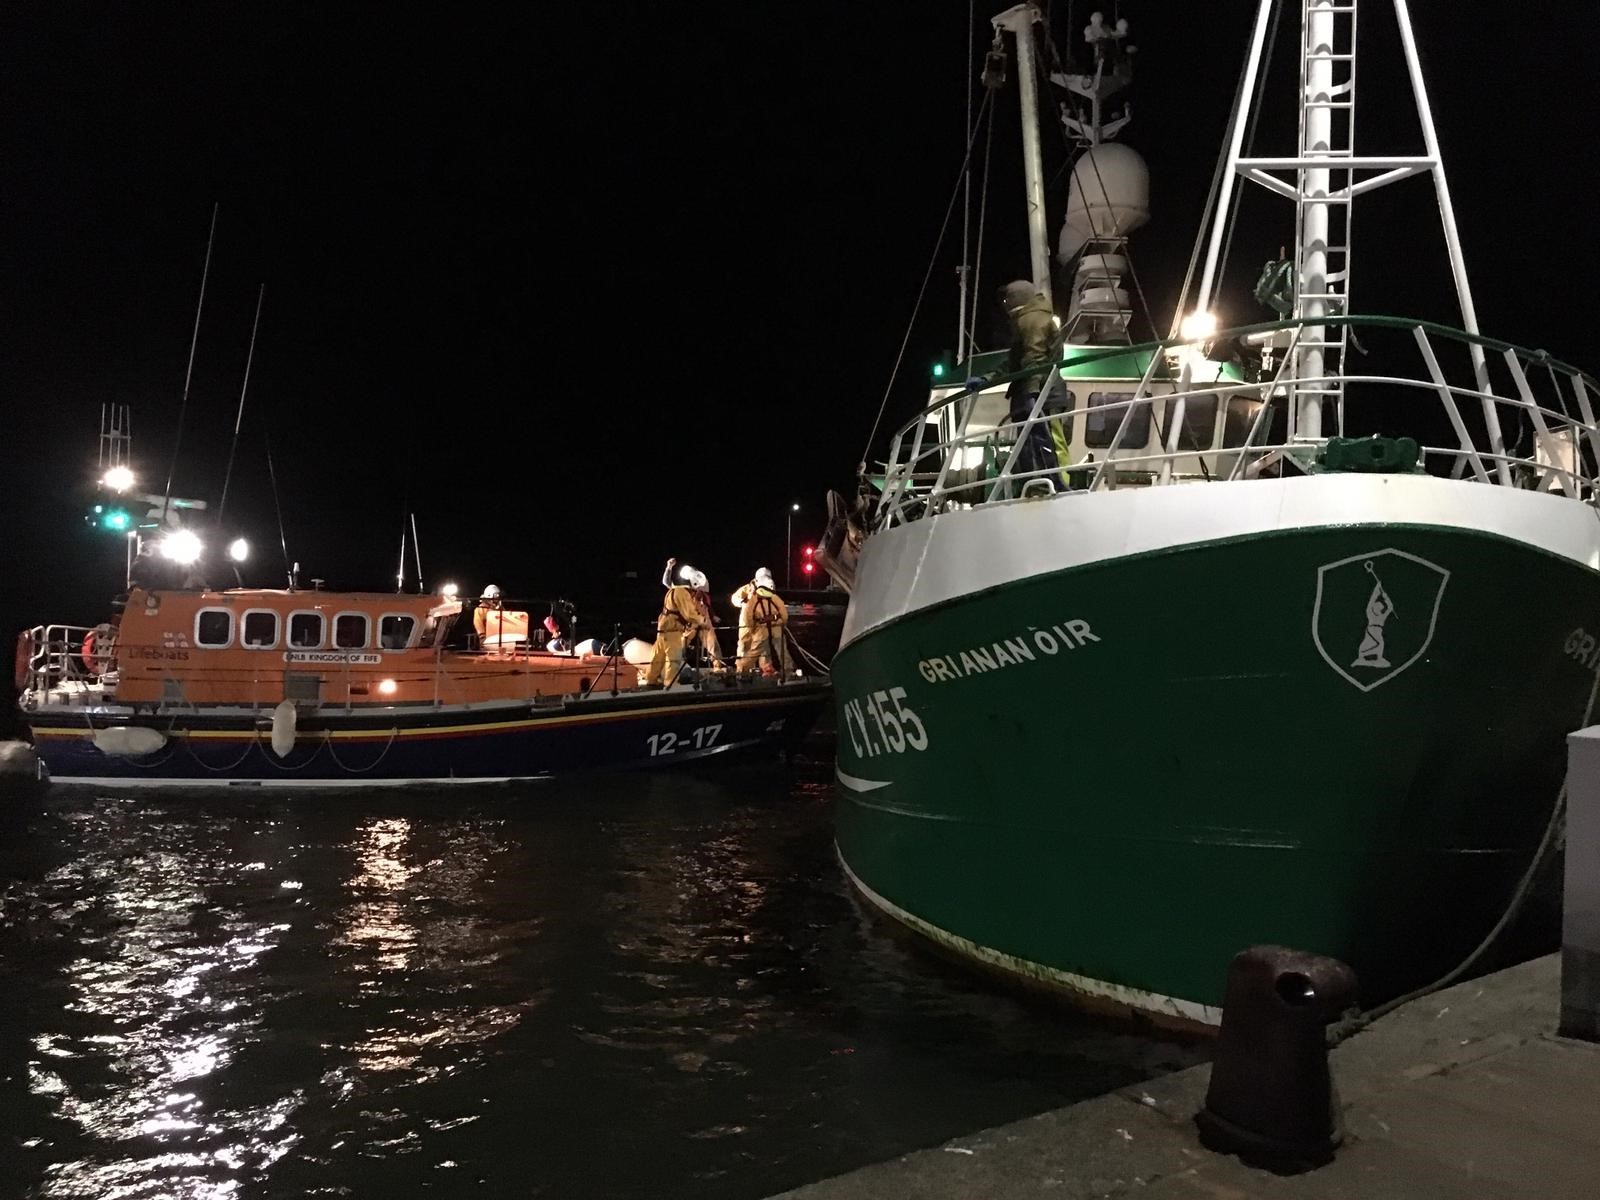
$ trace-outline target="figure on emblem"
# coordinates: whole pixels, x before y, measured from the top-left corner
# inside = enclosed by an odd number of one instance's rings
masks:
[[[1372,562],[1367,560],[1363,567],[1374,578],[1374,586],[1366,606],[1366,630],[1358,650],[1357,659],[1350,665],[1354,668],[1388,669],[1391,665],[1385,655],[1384,625],[1394,612],[1394,605],[1376,572]]]

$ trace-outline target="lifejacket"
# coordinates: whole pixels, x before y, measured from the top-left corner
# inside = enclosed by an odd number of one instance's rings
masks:
[[[675,603],[682,604],[686,596],[688,608],[698,611],[693,596],[692,589],[685,585],[675,585],[668,589],[657,622],[657,633],[670,632],[683,632],[696,628],[699,621],[676,608]]]
[[[784,624],[786,618],[786,614],[776,593],[764,587],[756,587],[749,605],[752,625],[767,626]]]

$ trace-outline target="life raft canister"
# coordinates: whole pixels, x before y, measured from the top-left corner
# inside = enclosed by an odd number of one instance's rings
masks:
[[[14,685],[19,692],[25,689],[29,680],[33,645],[31,633],[24,631],[17,635],[14,660]]]

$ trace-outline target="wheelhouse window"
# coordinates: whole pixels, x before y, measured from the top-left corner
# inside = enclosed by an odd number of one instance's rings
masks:
[[[1177,447],[1178,451],[1211,449],[1214,437],[1217,403],[1216,396],[1191,396],[1186,398],[1181,431]],[[1170,427],[1170,415],[1174,410],[1176,401],[1168,401],[1169,419],[1163,423],[1163,445],[1167,444],[1166,440]]]
[[[198,646],[210,648],[226,647],[232,641],[233,625],[233,612],[227,609],[208,608],[200,610],[196,617],[195,632],[195,641]]]
[[[1085,444],[1088,448],[1109,449],[1128,407],[1086,412]],[[1133,408],[1128,427],[1117,448],[1142,450],[1147,446],[1151,427],[1150,404],[1145,400]],[[1089,410],[1132,399],[1134,393],[1117,393],[1095,392],[1088,395]]]
[[[289,625],[289,643],[291,647],[302,649],[318,649],[323,643],[323,616],[316,612],[296,612],[291,615]]]
[[[1262,406],[1262,400],[1235,396],[1229,400],[1225,412],[1223,436],[1223,446],[1228,449],[1243,446]]]
[[[368,619],[365,614],[355,613],[341,613],[335,618],[334,635],[335,648],[348,649],[356,649],[365,648],[368,642]]]
[[[243,615],[241,642],[246,649],[272,649],[277,645],[279,626],[279,618],[277,613],[269,610],[249,610]]]
[[[386,614],[380,618],[380,648],[386,650],[402,650],[408,647],[416,627],[416,622],[414,616],[399,614]]]

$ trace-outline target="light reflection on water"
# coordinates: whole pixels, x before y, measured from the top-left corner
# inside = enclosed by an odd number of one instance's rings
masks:
[[[830,852],[830,740],[819,736],[797,766],[731,764],[706,774],[604,776],[498,799],[218,800],[51,797],[0,842],[0,1195],[86,1198],[439,1195],[752,1197],[1112,1087],[1190,1059],[1170,1047],[1105,1032],[998,997],[910,951],[852,903]]]

